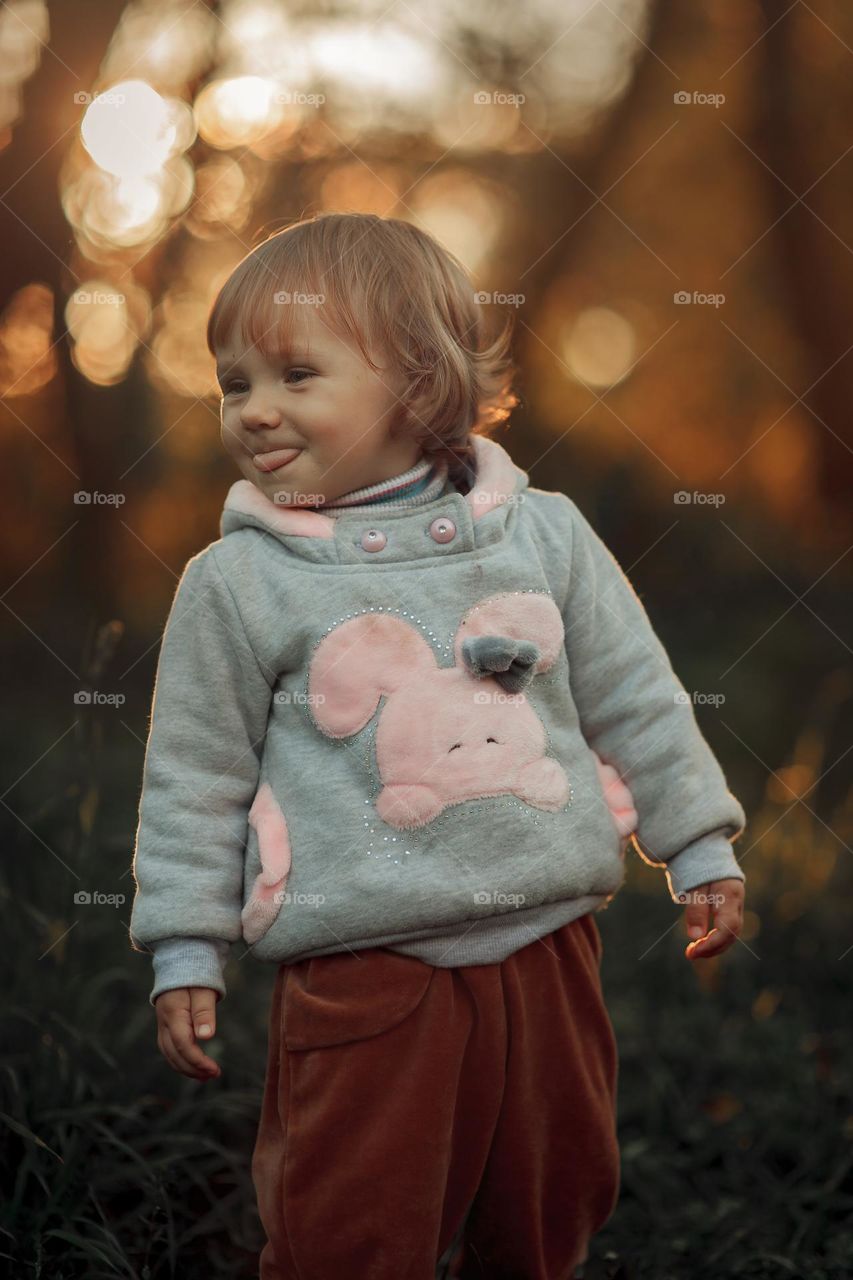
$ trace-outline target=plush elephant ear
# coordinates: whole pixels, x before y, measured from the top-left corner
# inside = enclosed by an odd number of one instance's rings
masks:
[[[540,661],[541,651],[533,641],[513,639],[507,636],[491,635],[465,637],[461,647],[462,659],[468,670],[477,677],[492,677],[509,693],[521,692],[534,677],[536,664]]]
[[[468,665],[470,670],[485,665],[484,655],[489,655],[488,661],[496,661],[496,670],[488,673],[497,675],[497,670],[508,671],[516,663],[510,683],[518,679],[525,683],[525,677],[520,674],[524,667],[533,665],[532,675],[538,675],[549,669],[558,659],[564,643],[564,628],[561,613],[551,596],[537,591],[501,592],[478,602],[465,613],[457,630],[454,642],[454,656],[458,666]],[[482,651],[469,649],[474,665],[465,657],[464,648],[467,640],[491,642],[484,645]],[[503,646],[503,651],[491,657],[495,645]],[[531,662],[532,645],[536,652]],[[513,644],[519,646],[513,650],[508,649]]]
[[[358,732],[374,714],[381,695],[389,696],[411,680],[436,672],[436,661],[426,640],[412,625],[395,616],[370,612],[359,615],[336,626],[317,646],[309,668],[309,695],[312,715],[317,726],[330,737],[344,737]]]
[[[291,867],[291,844],[285,817],[268,782],[265,781],[259,788],[248,815],[248,821],[257,833],[261,872],[257,875],[249,896],[241,913],[244,940],[252,946],[268,931],[281,909],[284,891]]]
[[[606,802],[621,838],[626,838],[637,830],[638,816],[630,789],[613,766],[605,762],[593,751],[596,767]]]

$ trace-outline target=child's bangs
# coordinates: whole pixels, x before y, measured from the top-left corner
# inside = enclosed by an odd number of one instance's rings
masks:
[[[359,308],[347,293],[346,273],[332,270],[333,263],[320,262],[315,253],[310,256],[294,251],[304,247],[291,244],[290,251],[283,237],[276,241],[267,241],[241,262],[223,286],[209,317],[207,339],[211,352],[224,346],[238,326],[245,346],[255,346],[269,359],[286,357],[294,348],[303,349],[306,343],[301,322],[306,310],[332,331],[356,342],[365,358],[369,360],[369,336],[358,319]]]

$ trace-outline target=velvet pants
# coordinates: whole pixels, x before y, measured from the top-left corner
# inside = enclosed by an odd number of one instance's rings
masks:
[[[438,1261],[456,1239],[464,1241],[451,1274],[467,1280],[569,1280],[587,1255],[589,1240],[611,1215],[618,1199],[620,1166],[616,1129],[617,1047],[600,984],[601,938],[593,915],[588,913],[494,964],[441,969],[382,947],[350,951],[279,966],[270,1013],[267,1075],[252,1168],[259,1214],[268,1239],[259,1259],[260,1280],[434,1280]]]

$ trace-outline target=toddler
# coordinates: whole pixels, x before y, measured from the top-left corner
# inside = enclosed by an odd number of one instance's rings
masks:
[[[242,475],[227,492],[218,538],[186,563],[165,629],[157,672],[134,859],[133,948],[153,952],[158,1046],[173,1069],[199,1081],[222,1074],[202,1046],[214,1033],[228,947],[242,939],[257,958],[277,965],[270,1018],[268,1064],[251,1174],[267,1239],[260,1258],[260,1280],[431,1280],[437,1270],[473,1280],[564,1280],[580,1273],[591,1239],[616,1207],[620,1169],[616,1130],[617,1046],[599,983],[602,945],[595,917],[622,885],[627,843],[665,872],[671,899],[686,906],[690,958],[722,953],[741,931],[744,877],[731,847],[746,823],[633,587],[574,502],[561,492],[537,489],[490,433],[514,407],[508,330],[489,340],[472,283],[457,260],[415,225],[373,215],[324,213],[269,237],[240,262],[215,298],[207,338],[218,365],[223,445]]]

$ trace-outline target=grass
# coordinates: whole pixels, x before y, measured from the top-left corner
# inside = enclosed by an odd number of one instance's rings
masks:
[[[626,1277],[796,1277],[800,1280],[845,1280],[853,1274],[853,1029],[842,1011],[849,986],[849,964],[835,959],[850,944],[843,935],[821,930],[817,947],[814,917],[780,927],[773,922],[772,902],[762,904],[761,942],[754,955],[736,943],[723,957],[703,963],[686,961],[681,954],[686,941],[679,927],[642,960],[635,959],[659,934],[652,922],[660,913],[627,894],[613,902],[602,925],[605,947],[603,980],[620,1047],[619,1127],[622,1156],[622,1188],[618,1209],[594,1242],[593,1255],[603,1263],[608,1250],[626,1262]],[[587,1280],[608,1272],[590,1265]]]

